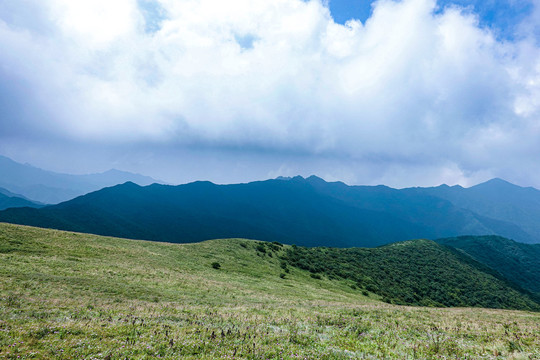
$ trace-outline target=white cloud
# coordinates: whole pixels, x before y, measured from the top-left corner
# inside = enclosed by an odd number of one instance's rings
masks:
[[[454,7],[435,14],[435,0],[377,1],[372,17],[364,24],[354,20],[344,25],[334,23],[327,7],[321,1],[281,0],[156,0],[161,11],[160,28],[148,33],[145,23],[151,20],[136,0],[105,1],[29,0],[20,3],[9,1],[8,12],[24,14],[28,21],[13,21],[17,17],[0,14],[0,72],[32,89],[25,102],[34,109],[20,123],[26,123],[28,132],[35,130],[59,137],[106,143],[134,143],[146,141],[185,146],[241,147],[350,158],[358,162],[380,159],[389,165],[410,163],[434,169],[431,178],[461,179],[475,173],[494,173],[511,168],[517,157],[534,156],[540,148],[537,141],[540,130],[540,50],[531,37],[515,43],[497,41],[487,30],[479,28],[476,19]],[[14,125],[0,120],[2,130]],[[45,26],[31,26],[33,17]],[[8,90],[15,84],[6,82],[0,86]],[[25,13],[23,8],[31,6],[34,11]]]
[[[116,0],[112,2],[105,0],[80,1],[66,0],[51,0],[49,3],[51,21],[56,24],[61,32],[63,39],[71,39],[75,42],[84,44],[84,48],[101,47],[106,46],[131,34],[137,26],[140,20],[140,15],[135,0]]]

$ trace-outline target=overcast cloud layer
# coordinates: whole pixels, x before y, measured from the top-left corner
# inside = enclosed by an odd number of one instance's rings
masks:
[[[432,0],[377,1],[366,22],[350,21],[343,25],[335,23],[328,7],[322,1],[280,0],[91,0],[4,0],[0,5],[0,153],[44,167],[71,172],[88,172],[112,167],[144,173],[173,183],[205,178],[219,182],[245,181],[276,176],[316,173],[330,180],[338,179],[353,183],[384,183],[395,186],[430,185],[445,183],[466,185],[497,176],[522,184],[540,186],[540,49],[539,45],[540,3],[534,2],[511,39],[498,37],[469,10],[456,6],[439,6]]]

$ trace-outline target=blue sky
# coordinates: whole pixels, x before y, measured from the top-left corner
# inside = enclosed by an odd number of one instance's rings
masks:
[[[477,16],[478,16],[481,26],[489,28],[496,32],[497,36],[507,39],[513,39],[518,31],[519,24],[523,22],[534,10],[534,3],[530,0],[439,0],[438,5],[441,10],[449,6],[458,6],[466,9]],[[343,23],[351,19],[357,19],[364,22],[369,18],[371,14],[373,1],[363,0],[329,0],[329,7],[336,22]]]
[[[115,0],[5,0],[0,3],[0,149],[0,155],[48,169],[72,173],[90,173],[114,168],[142,173],[174,183],[204,179],[226,183],[286,176],[315,174],[329,180],[341,180],[354,184],[386,184],[397,187],[446,184],[471,185],[497,176],[519,184],[540,186],[540,67],[540,0],[465,1],[405,0],[394,1],[312,0]]]

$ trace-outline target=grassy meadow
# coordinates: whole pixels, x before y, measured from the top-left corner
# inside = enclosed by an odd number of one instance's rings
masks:
[[[283,266],[279,257],[289,247],[277,245],[275,251],[258,251],[259,242],[240,239],[217,240],[183,245],[119,239],[4,224],[0,224],[0,359],[325,359],[540,359],[540,313],[476,308],[437,308],[397,306],[385,303],[376,295],[354,288],[345,280],[316,279],[308,271]]]

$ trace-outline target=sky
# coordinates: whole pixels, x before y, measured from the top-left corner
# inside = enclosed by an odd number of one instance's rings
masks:
[[[540,0],[310,0],[1,0],[0,11],[0,154],[44,169],[77,174],[106,171],[111,168],[140,173],[173,184],[205,179],[218,183],[236,183],[277,177],[314,174],[330,181],[340,180],[350,184],[384,184],[395,187],[453,185],[470,186],[497,176],[522,186],[540,186]]]

